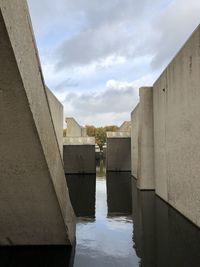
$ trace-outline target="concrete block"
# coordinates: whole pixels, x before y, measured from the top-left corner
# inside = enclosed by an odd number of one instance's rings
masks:
[[[0,112],[1,116],[0,125],[0,134],[1,138],[0,153],[0,171],[1,175],[0,184],[0,245],[69,245],[73,244],[75,231],[75,225],[73,209],[72,209],[64,173],[63,165],[54,125],[48,103],[46,90],[32,30],[30,19],[26,2],[25,0],[0,0],[0,34],[1,38],[0,47]]]
[[[79,125],[75,119],[71,117],[67,117],[65,121],[66,121],[67,125],[67,137],[87,137],[87,130],[86,128]]]
[[[139,103],[133,111],[132,110],[131,117],[131,172],[132,176],[136,178],[137,180],[138,174],[138,144],[139,126]]]
[[[107,196],[108,211],[108,215],[132,214],[132,199],[131,192],[132,194],[131,187],[131,172],[107,172],[106,175]]]
[[[61,154],[62,157],[63,155],[63,106],[51,91],[46,87],[47,96],[49,104],[51,114],[53,122],[53,126],[54,125],[57,138]]]
[[[107,135],[107,139],[106,160],[106,167],[107,171],[131,171],[131,142],[130,133],[124,132],[108,132]]]
[[[142,87],[139,92],[140,96],[139,122],[138,141],[138,168],[137,179],[138,177],[137,184],[138,188],[142,190],[150,190],[155,189],[154,165],[154,150],[153,127],[153,87]]]
[[[95,217],[95,203],[96,183],[96,174],[75,174],[71,175],[69,173],[66,177],[67,182],[69,190],[70,197],[75,214],[79,217],[87,216],[91,217]]]
[[[200,80],[200,48],[199,44],[200,40],[200,27],[198,27],[186,43],[156,82],[153,89],[154,117],[155,169],[156,189],[156,193],[194,223],[200,227],[200,170],[200,166],[199,162],[200,156],[200,140],[199,136],[200,130],[200,92],[199,88]]]
[[[117,131],[120,132],[129,132],[130,134],[131,130],[131,121],[124,121]]]
[[[84,145],[64,145],[63,150],[64,167],[66,175],[67,174],[90,173],[96,173],[95,154],[95,145],[87,145],[82,144]]]

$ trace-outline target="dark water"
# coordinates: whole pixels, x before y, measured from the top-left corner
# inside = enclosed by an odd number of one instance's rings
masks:
[[[200,230],[193,225],[181,215],[155,195],[154,191],[139,191],[136,187],[135,181],[128,172],[122,173],[105,173],[101,163],[97,170],[96,193],[96,219],[79,218],[77,225],[77,243],[74,264],[75,267],[89,267],[93,266],[98,267],[108,266],[119,267],[132,267],[136,266],[145,267],[200,267]]]
[[[5,267],[65,267],[69,266],[80,267],[171,267],[200,267],[200,230],[181,215],[155,195],[154,191],[139,191],[136,187],[136,181],[131,177],[129,172],[121,173],[105,173],[104,165],[102,161],[97,167],[96,190],[96,203],[95,200],[95,176],[75,176],[69,177],[71,185],[73,197],[73,201],[77,213],[85,217],[79,217],[77,223],[77,244],[75,252],[75,257],[70,257],[70,250],[63,246],[49,246],[18,247],[0,248],[0,266]]]

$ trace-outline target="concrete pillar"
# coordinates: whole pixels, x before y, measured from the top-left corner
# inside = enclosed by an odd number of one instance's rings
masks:
[[[139,125],[139,103],[133,111],[132,110],[131,117],[131,173],[133,177],[137,179],[138,175],[138,143]]]
[[[0,47],[0,140],[0,171],[1,175],[0,184],[0,245],[69,245],[73,244],[75,231],[74,215],[69,196],[64,173],[63,165],[55,130],[48,103],[47,95],[32,31],[27,5],[25,0],[0,0],[0,34],[1,38]]]
[[[138,177],[137,184],[138,188],[142,190],[150,190],[155,189],[154,165],[154,151],[153,128],[153,87],[142,87],[139,92],[140,96],[140,103],[139,120],[138,143],[138,170],[137,179]]]

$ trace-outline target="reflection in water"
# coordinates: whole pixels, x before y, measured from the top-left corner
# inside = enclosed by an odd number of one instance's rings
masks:
[[[96,179],[96,175],[94,174],[77,174],[69,175],[69,174],[65,176],[67,181],[71,202],[75,213],[77,217],[83,216],[87,216],[94,217],[95,215],[95,199]]]
[[[105,160],[96,160],[96,176],[99,177],[105,177],[106,173],[105,164]]]
[[[133,220],[134,224],[133,237],[135,244],[134,248],[136,249],[137,254],[141,259],[141,267],[152,267],[156,266],[161,267],[200,267],[200,230],[198,229],[181,215],[176,211],[155,195],[154,191],[139,191],[136,187],[135,181],[133,178]]]
[[[107,172],[106,176],[107,190],[107,195],[108,213],[109,217],[112,214],[129,214],[129,216],[132,212],[131,199],[132,199],[131,180],[131,173],[129,172]]]
[[[74,266],[77,267],[120,267],[139,266],[139,259],[136,254],[133,248],[132,237],[132,220],[131,216],[125,216],[111,217],[107,218],[106,184],[106,180],[105,176],[103,177],[97,177],[96,194],[96,220],[92,222],[92,221],[79,220],[77,227],[77,243]]]

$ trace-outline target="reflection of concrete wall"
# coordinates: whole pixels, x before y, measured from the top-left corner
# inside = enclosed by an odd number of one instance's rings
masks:
[[[155,241],[156,237],[155,235],[156,231],[155,226],[155,195],[154,191],[147,191],[143,192],[138,190],[136,186],[136,180],[132,178],[132,183],[133,195],[132,193],[133,218],[134,226],[133,239],[136,245],[136,250],[137,254],[141,259],[141,266],[145,266],[152,267],[156,266],[155,263],[156,260],[155,255]]]
[[[200,26],[198,28],[173,60],[154,85],[154,128],[155,150],[155,165],[156,193],[196,224],[200,227],[200,166],[199,162],[200,156],[200,140],[199,136],[200,130],[200,92],[199,88],[200,82],[200,48],[199,44]]]
[[[47,95],[50,108],[52,118],[54,125],[57,138],[61,153],[62,157],[63,155],[63,106],[49,89],[46,86]]]
[[[80,175],[82,174],[74,175],[76,174],[71,175],[67,174],[66,178],[69,190],[70,197],[76,216],[87,216],[94,217],[95,215],[95,202],[96,182],[96,175],[94,174],[88,174]]]
[[[131,169],[131,157],[130,152],[131,146],[130,141],[131,143],[130,137],[116,137],[113,135],[118,133],[112,133],[113,137],[109,137],[107,133],[107,140],[106,159],[106,169],[109,171],[130,171]]]
[[[140,101],[139,122],[138,145],[138,177],[137,175],[138,180],[137,184],[140,189],[155,189],[154,167],[154,153],[153,130],[153,87],[144,87],[140,89]],[[135,156],[133,153],[133,157]]]
[[[0,160],[0,171],[1,175],[0,184],[0,245],[53,245],[57,244],[68,245],[72,244],[74,236],[74,214],[71,205],[64,173],[62,160],[50,112],[44,83],[38,58],[26,3],[24,0],[0,0],[0,34],[1,38],[0,47],[0,57],[1,61],[0,78],[0,109],[1,113],[0,126],[1,131]]]
[[[73,174],[73,173],[77,174],[78,173],[96,173],[95,156],[95,145],[64,145],[63,150],[64,165],[65,173]]]
[[[108,214],[108,215],[115,214],[130,214],[132,213],[131,202],[132,199],[131,194],[131,176],[130,172],[107,172],[106,174],[107,194]]]
[[[132,110],[131,117],[131,173],[136,179],[138,176],[138,142],[139,124],[139,103],[133,111]]]
[[[154,191],[141,191],[136,188],[136,180],[133,179],[132,187],[133,191],[132,197],[133,209],[133,220],[134,224],[133,235],[133,240],[135,243],[134,247],[138,256],[141,258],[141,267],[158,266],[166,267],[171,266],[190,266],[199,267],[200,257],[199,251],[200,249],[200,230],[192,224],[175,210],[155,195]]]

